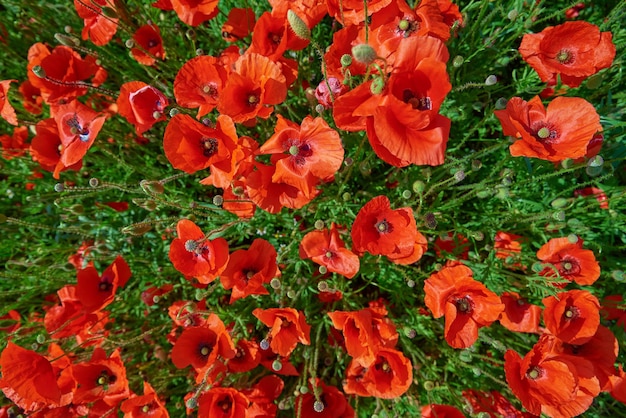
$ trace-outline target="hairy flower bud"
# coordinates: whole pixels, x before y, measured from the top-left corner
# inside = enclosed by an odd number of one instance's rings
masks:
[[[287,19],[291,28],[296,35],[300,38],[304,40],[311,40],[311,35],[310,30],[307,25],[293,10],[289,9],[287,13]]]
[[[360,44],[354,46],[351,51],[353,56],[359,62],[368,65],[375,61],[377,57],[377,53],[370,45],[366,44]]]

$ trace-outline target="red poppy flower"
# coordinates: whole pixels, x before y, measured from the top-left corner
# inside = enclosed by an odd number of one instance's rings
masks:
[[[597,298],[587,291],[579,290],[571,290],[567,292],[560,293],[556,296],[551,296],[543,299],[543,303],[545,307],[543,315],[545,326],[551,333],[564,342],[570,344],[578,345],[586,343],[596,334],[600,321],[600,304]]]
[[[274,134],[259,149],[260,154],[270,154],[279,155],[280,159],[274,161],[276,169],[272,178],[272,182],[289,184],[301,190],[306,196],[310,196],[313,192],[310,188],[319,181],[326,181],[334,175],[340,167],[343,160],[344,152],[339,134],[334,130],[320,117],[314,119],[309,115],[303,120],[300,126],[278,115]]]
[[[275,12],[267,12],[263,13],[254,26],[254,30],[252,36],[252,43],[248,52],[258,53],[275,61],[280,59],[284,54],[288,50],[296,51],[304,48],[308,45],[309,41],[297,36],[286,19],[286,9],[284,14]]]
[[[78,385],[74,395],[73,403],[76,404],[104,401],[108,406],[115,406],[128,397],[130,393],[124,364],[121,358],[119,349],[117,349],[107,358],[105,351],[100,348],[95,348],[90,361],[77,364],[73,366],[74,376]]]
[[[153,388],[148,382],[144,381],[143,385],[144,391],[144,395],[133,395],[122,403],[120,409],[125,413],[124,418],[169,418],[169,414],[163,402],[161,402]]]
[[[615,374],[615,362],[617,358],[619,347],[618,342],[614,334],[606,327],[599,325],[597,331],[592,338],[585,343],[579,344],[571,344],[560,341],[556,341],[552,348],[552,353],[559,355],[563,355],[572,356],[572,363],[589,362],[592,366],[594,371],[593,375],[598,379],[601,389],[605,392],[610,386],[610,377]]]
[[[93,144],[106,119],[106,116],[100,115],[90,108],[75,100],[68,103],[54,108],[54,118],[56,122],[60,139],[62,144],[60,160],[64,167],[69,167],[75,164],[83,158],[86,153]]]
[[[172,241],[169,252],[169,257],[175,268],[187,277],[197,279],[200,284],[205,285],[216,279],[225,269],[229,259],[228,244],[226,240],[222,238],[217,238],[214,240],[209,240],[197,225],[191,221],[187,220],[180,220],[177,225],[177,231],[178,237]]]
[[[238,250],[232,253],[227,266],[220,276],[220,281],[225,289],[232,290],[230,301],[231,305],[234,301],[251,295],[264,295],[269,293],[263,285],[269,283],[272,278],[281,274],[276,263],[277,254],[275,249],[268,241],[259,238],[254,240],[248,250]]]
[[[355,418],[355,412],[348,402],[343,394],[335,386],[328,386],[318,379],[315,379],[315,389],[309,384],[310,389],[306,394],[297,396],[296,399],[295,410],[300,411],[302,418]]]
[[[582,249],[583,244],[583,240],[579,238],[573,243],[567,236],[562,238],[554,238],[549,241],[540,248],[537,253],[538,259],[545,263],[550,263],[553,267],[546,266],[539,274],[548,277],[555,277],[557,273],[560,277],[569,281],[573,281],[580,285],[591,285],[600,277],[600,267],[595,258],[593,251]]]
[[[206,310],[205,301],[202,301],[198,303],[185,301],[176,301],[168,309],[168,314],[175,326],[186,328],[204,326],[206,323],[206,319],[202,312]]]
[[[286,17],[287,10],[291,9],[306,23],[309,28],[312,28],[318,24],[327,14],[327,5],[325,0],[299,0],[298,2],[294,2],[287,0],[268,0],[272,8],[272,12]]]
[[[217,7],[219,2],[216,0],[170,0],[171,6],[172,8],[167,10],[174,10],[181,21],[190,26],[196,26],[215,17],[219,11]]]
[[[504,305],[504,309],[499,320],[501,325],[514,332],[518,332],[539,333],[539,324],[541,313],[541,307],[529,303],[522,298],[515,292],[505,292],[500,297],[501,301]]]
[[[602,301],[602,305],[601,312],[604,318],[608,320],[617,320],[615,325],[623,327],[626,332],[626,305],[624,302],[624,297],[620,295],[607,295]]]
[[[20,83],[19,91],[22,95],[23,101],[22,103],[26,111],[34,115],[39,115],[42,111],[42,107],[43,99],[39,88],[34,86],[29,80],[25,80],[21,85]]]
[[[339,233],[336,225],[333,221],[329,230],[327,229],[311,231],[303,237],[299,247],[299,254],[301,259],[311,259],[316,263],[326,267],[328,271],[340,274],[348,278],[354,277],[358,271],[360,265],[358,256],[346,248],[344,243],[339,236]]]
[[[198,401],[198,415],[204,417],[227,418],[239,418],[248,417],[247,410],[250,403],[247,397],[237,390],[232,388],[214,387],[202,394]]]
[[[226,21],[222,27],[222,38],[228,42],[235,42],[246,37],[252,32],[256,22],[256,17],[252,8],[231,8]]]
[[[586,411],[599,391],[598,380],[593,375],[593,368],[589,362],[574,363],[566,356],[556,356],[550,353],[550,347],[554,342],[554,337],[543,335],[535,346],[523,359],[514,350],[508,350],[505,354],[505,373],[507,382],[511,390],[529,412],[538,415],[544,413],[549,416],[565,416],[570,417],[578,415]]]
[[[495,236],[494,241],[494,249],[496,249],[495,257],[505,260],[517,257],[521,253],[521,249],[522,249],[520,240],[522,236],[502,231],[498,231]]]
[[[469,253],[470,245],[469,241],[466,237],[459,233],[455,234],[452,232],[448,232],[447,234],[443,234],[437,237],[434,243],[434,249],[437,257],[445,257],[446,253],[450,254],[461,260],[467,260],[469,257]]]
[[[73,0],[78,16],[84,20],[84,27],[81,34],[83,40],[90,39],[95,45],[102,46],[106,45],[113,37],[117,31],[118,23],[118,18],[104,15],[102,8],[106,7],[110,9],[114,12],[117,10],[114,2],[105,0],[95,0],[89,4],[89,8],[80,0]]]
[[[70,48],[65,46],[57,46],[51,52],[43,43],[36,43],[31,46],[28,53],[28,63],[27,70],[28,78],[33,86],[40,89],[43,100],[50,105],[62,100],[67,102],[85,94],[89,90],[81,82],[91,78],[91,84],[98,86],[105,80],[107,75],[105,70],[97,64],[97,60],[94,56],[88,55],[83,59],[80,55]],[[36,66],[40,66],[46,77],[42,78],[34,74],[32,70]]]
[[[421,418],[465,418],[465,415],[455,407],[449,405],[429,404],[431,405],[426,405],[421,408]]]
[[[8,99],[8,91],[10,87],[10,83],[17,80],[4,80],[0,82],[0,116],[10,124],[16,126],[18,125],[17,116],[13,107]]]
[[[469,389],[462,392],[464,398],[469,404],[471,408],[470,413],[478,416],[482,412],[488,413],[490,417],[497,417],[501,416],[509,418],[532,418],[536,416],[527,412],[522,412],[516,409],[509,400],[504,397],[501,393],[496,390],[492,390],[488,392],[471,389]]]
[[[243,180],[234,180],[231,187],[225,188],[223,195],[224,201],[222,205],[222,208],[234,214],[243,219],[248,219],[253,217],[256,211],[257,205],[251,201],[247,193],[246,185]]]
[[[59,404],[61,397],[61,391],[57,382],[57,377],[49,361],[44,357],[30,350],[18,346],[9,341],[7,345],[0,356],[0,370],[2,374],[0,381],[0,388],[11,401],[27,412],[36,410],[49,405]]]
[[[326,70],[321,74],[325,73],[328,78],[333,77],[343,81],[346,74],[350,74],[350,76],[364,75],[366,71],[366,66],[358,61],[354,59],[350,65],[346,67],[342,66],[341,57],[346,54],[351,55],[351,50],[354,45],[364,43],[364,35],[359,29],[363,26],[350,25],[333,33],[333,41],[328,48],[324,56],[324,60],[326,64]],[[337,120],[337,114],[334,119]],[[354,107],[349,110],[351,112]],[[357,129],[363,129],[364,127]]]
[[[242,393],[250,400],[251,404],[247,410],[248,418],[261,418],[265,417],[276,416],[277,412],[277,406],[274,402],[280,395],[284,388],[284,382],[277,376],[273,375],[269,375],[262,378],[250,389],[243,389]]]
[[[518,50],[522,57],[532,68],[536,70],[541,80],[545,82],[554,82],[559,74],[562,83],[571,87],[578,87],[584,79],[611,65],[616,53],[615,46],[612,42],[612,32],[601,32],[597,26],[584,21],[571,21],[560,25],[548,27],[538,34],[525,34]]]
[[[623,365],[619,365],[618,369],[616,374],[610,377],[611,388],[610,393],[612,397],[622,403],[626,403],[626,373],[623,369]]]
[[[165,131],[163,145],[166,156],[174,168],[180,169],[190,174],[206,168],[223,162],[228,165],[230,171],[233,154],[238,145],[238,139],[235,127],[230,117],[220,115],[214,128],[201,124],[188,115],[179,113],[170,119]]]
[[[478,328],[489,325],[497,319],[505,308],[497,295],[485,287],[485,285],[473,279],[471,269],[463,265],[457,265],[452,267],[445,267],[440,271],[431,275],[425,282],[424,286],[426,306],[432,311],[434,317],[438,318],[445,315],[445,338],[449,345],[455,348],[466,348],[472,345],[478,338]]]
[[[144,303],[149,306],[153,306],[158,301],[161,296],[166,294],[170,292],[173,288],[173,284],[165,284],[160,287],[151,286],[145,290],[141,293],[141,298]]]
[[[284,207],[295,209],[299,209],[311,201],[320,191],[311,185],[307,186],[307,189],[314,190],[314,194],[309,196],[299,189],[286,183],[277,183],[272,181],[276,168],[275,166],[270,166],[260,163],[255,163],[256,170],[249,173],[246,179],[246,191],[250,200],[263,210],[273,214],[278,213]]]
[[[48,118],[40,121],[35,125],[36,135],[32,140],[30,146],[31,155],[34,161],[38,162],[43,170],[53,172],[54,179],[59,179],[59,172],[70,169],[78,171],[82,166],[82,159],[67,168],[61,161],[61,156],[62,142],[58,132],[57,122],[52,118]]]
[[[138,136],[141,135],[159,121],[166,120],[165,109],[169,103],[166,97],[157,89],[140,81],[132,81],[122,85],[120,89],[120,94],[117,100],[118,113],[130,123],[134,125]]]
[[[0,317],[0,324],[3,324],[0,328],[0,332],[12,333],[21,327],[20,321],[21,317],[18,311],[12,309],[7,313],[1,316]]]
[[[260,364],[261,360],[261,355],[259,346],[257,342],[241,339],[237,343],[235,348],[236,354],[228,361],[227,366],[229,371],[239,373],[250,371]]]
[[[181,369],[190,365],[197,370],[202,369],[211,365],[219,358],[228,359],[232,358],[237,354],[233,343],[223,323],[216,314],[210,314],[204,326],[192,327],[186,328],[177,340],[172,350],[172,361],[177,368]]]
[[[237,123],[245,122],[258,117],[265,119],[274,111],[272,105],[282,103],[286,97],[287,89],[286,80],[279,65],[268,58],[256,53],[247,53],[239,58],[234,65],[234,70],[230,74],[223,90],[219,97],[217,109],[220,113],[230,116]]]
[[[25,155],[28,145],[26,142],[28,138],[28,128],[25,126],[18,126],[13,129],[13,135],[0,135],[0,143],[2,146],[2,150],[1,154],[2,158],[8,160]]]
[[[184,64],[178,72],[174,81],[174,94],[179,105],[188,108],[198,108],[197,119],[205,115],[212,111],[217,105],[219,96],[226,81],[228,76],[228,68],[220,63],[217,58],[210,56],[203,55],[191,59]]]
[[[134,33],[132,38],[134,41],[137,47],[131,48],[131,55],[141,64],[151,66],[156,63],[156,58],[161,59],[165,59],[165,53],[159,27],[153,24],[147,24],[142,26]]]
[[[602,131],[599,116],[592,105],[584,99],[575,97],[558,97],[551,101],[546,109],[537,95],[533,98],[527,102],[518,97],[513,97],[507,104],[506,109],[494,111],[502,125],[504,135],[518,139],[509,148],[512,156],[519,156],[532,157],[550,161],[561,161],[567,158],[575,159],[585,155],[589,144],[598,131]]]
[[[328,14],[344,26],[357,25],[365,21],[365,15],[364,4],[357,0],[346,0],[342,1],[338,0],[327,0]],[[367,3],[367,15],[368,17],[384,8],[390,4],[392,0],[375,0]]]
[[[401,352],[393,349],[385,348],[381,348],[376,354],[374,362],[364,370],[360,371],[359,375],[355,378],[367,393],[365,396],[372,396],[383,399],[392,399],[403,395],[408,389],[413,381],[412,364]],[[351,393],[347,385],[343,387],[346,393]]]
[[[378,196],[366,203],[359,211],[352,226],[351,235],[353,243],[353,249],[358,255],[367,251],[373,255],[386,255],[391,261],[401,264],[410,264],[420,259],[427,247],[426,239],[417,229],[412,209],[408,208],[391,209],[389,199],[385,196]]]
[[[265,325],[271,327],[270,333],[267,338],[270,342],[270,347],[273,352],[285,357],[290,355],[295,348],[298,342],[306,345],[310,345],[310,325],[307,324],[304,314],[292,308],[273,308],[265,309],[257,308],[251,313]]]
[[[584,196],[582,197],[590,196],[595,197],[598,202],[601,209],[609,209],[609,204],[608,199],[604,191],[598,188],[592,187],[588,187],[581,189],[574,191],[574,196]]]
[[[372,311],[368,309],[363,309],[358,311],[348,312],[339,311],[327,312],[335,328],[343,332],[345,347],[347,352],[356,362],[364,367],[368,367],[375,361],[377,352],[381,347],[383,342],[376,338],[372,324]]]
[[[105,269],[101,276],[100,276],[94,266],[89,266],[77,272],[77,279],[76,294],[86,311],[91,312],[99,310],[106,306],[112,302],[119,287],[124,287],[131,276],[131,272],[129,267],[125,260],[119,255],[110,266]]]

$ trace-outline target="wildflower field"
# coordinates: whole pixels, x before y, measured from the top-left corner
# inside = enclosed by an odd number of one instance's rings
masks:
[[[0,386],[0,418],[132,417],[287,418],[415,417],[626,417],[626,65],[626,1],[461,0],[3,0],[0,6]]]

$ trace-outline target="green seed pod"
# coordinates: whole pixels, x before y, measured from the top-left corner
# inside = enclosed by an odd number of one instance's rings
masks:
[[[419,180],[416,180],[412,185],[412,190],[416,193],[421,194],[425,189],[426,185],[423,181]]]
[[[368,65],[374,62],[377,58],[377,54],[375,50],[370,45],[366,44],[360,44],[353,47],[351,51],[354,58],[359,62],[363,64]]]
[[[125,227],[121,230],[123,233],[135,236],[140,236],[146,233],[152,229],[152,225],[145,223],[138,223],[136,224],[130,225]]]
[[[46,78],[46,73],[44,69],[39,65],[37,65],[32,68],[32,71],[37,77],[42,78]]]
[[[343,67],[347,67],[351,65],[352,63],[352,56],[348,54],[343,54],[340,60],[341,64]]]
[[[556,209],[560,209],[563,208],[568,205],[569,201],[568,199],[564,198],[557,198],[551,202],[551,206]]]
[[[371,93],[375,95],[382,93],[383,90],[385,86],[385,83],[382,77],[373,78],[370,88]]]
[[[458,55],[453,59],[452,65],[456,68],[460,67],[464,62],[464,58],[462,56]]]
[[[140,182],[140,186],[146,194],[152,195],[153,194],[161,194],[164,192],[164,188],[162,184],[160,182],[156,181],[143,180]]]

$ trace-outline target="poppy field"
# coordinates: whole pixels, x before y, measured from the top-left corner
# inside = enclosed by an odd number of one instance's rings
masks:
[[[293,418],[492,417],[626,417],[626,53],[626,1],[470,0],[76,0],[70,1],[4,0],[0,10],[0,418],[126,417]]]

